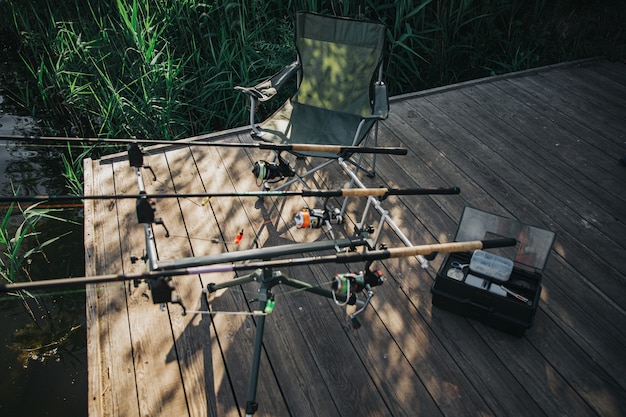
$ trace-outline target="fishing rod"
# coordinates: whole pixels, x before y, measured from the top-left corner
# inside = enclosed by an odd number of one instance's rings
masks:
[[[398,147],[367,147],[336,145],[304,144],[276,144],[268,142],[232,143],[209,141],[202,141],[209,135],[201,135],[179,140],[119,138],[56,137],[50,136],[28,135],[19,136],[17,135],[0,135],[0,140],[19,142],[46,141],[53,141],[70,142],[95,145],[110,144],[172,145],[199,146],[206,146],[232,148],[256,148],[262,150],[274,150],[280,152],[284,151],[291,152],[314,152],[340,154],[362,153],[375,154],[403,155],[407,155],[407,149]]]
[[[84,277],[53,279],[18,283],[0,284],[0,292],[7,292],[23,290],[45,289],[73,285],[99,284],[109,282],[151,280],[176,276],[247,271],[252,270],[329,263],[352,263],[364,261],[368,262],[393,258],[409,257],[420,255],[425,256],[442,253],[464,252],[485,249],[515,246],[518,241],[513,238],[501,238],[503,239],[482,240],[421,245],[410,247],[405,247],[382,249],[360,252],[344,252],[336,254],[274,260],[257,261],[238,264],[223,264],[187,267],[165,270],[152,270],[141,273],[129,274],[112,274]]]
[[[147,199],[180,198],[203,198],[208,199],[222,197],[255,197],[259,198],[270,197],[283,197],[294,196],[327,198],[336,197],[356,197],[371,196],[378,197],[383,200],[392,195],[426,195],[459,194],[461,190],[457,187],[445,188],[422,188],[408,189],[386,188],[349,188],[329,190],[270,191],[232,192],[175,193],[147,194],[148,193],[134,194],[88,195],[43,195],[0,197],[0,203],[18,202],[65,201],[90,200]]]
[[[66,209],[83,208],[85,204],[81,203],[53,203],[51,204],[41,204],[37,205],[37,209],[50,209],[54,210],[61,209]],[[0,205],[0,210],[7,210],[13,207],[11,204]],[[12,203],[19,203],[19,201],[12,201]]]

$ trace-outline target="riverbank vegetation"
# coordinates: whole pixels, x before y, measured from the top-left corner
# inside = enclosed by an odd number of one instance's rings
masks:
[[[303,10],[382,21],[388,26],[385,74],[392,95],[446,84],[580,58],[604,52],[593,46],[600,42],[623,45],[624,31],[601,23],[611,2],[584,0],[514,0],[332,1],[298,0],[287,1],[261,0],[228,1],[166,0],[155,2],[132,0],[97,1],[67,0],[33,0],[28,2],[0,0],[5,11],[2,18],[3,38],[13,47],[23,71],[8,92],[13,101],[39,119],[52,121],[50,134],[174,139],[245,125],[247,100],[233,90],[236,85],[252,85],[275,72],[295,58],[292,39],[294,11]]]
[[[38,203],[25,208],[14,202],[2,209],[4,213],[0,222],[0,282],[9,283],[29,281],[46,273],[52,273],[58,266],[50,267],[51,262],[59,262],[59,258],[50,261],[43,250],[69,235],[71,231],[60,232],[51,237],[44,237],[39,228],[39,224],[47,221],[68,225],[76,225],[77,223],[62,216],[61,210],[43,207]],[[16,331],[9,347],[17,352],[19,360],[25,369],[31,360],[41,361],[55,357],[70,345],[71,336],[80,329],[81,325],[76,323],[77,298],[68,297],[56,297],[53,302],[54,306],[50,306],[50,301],[30,291],[18,291],[7,295],[19,300],[31,320]],[[72,309],[61,307],[61,304],[72,306]]]

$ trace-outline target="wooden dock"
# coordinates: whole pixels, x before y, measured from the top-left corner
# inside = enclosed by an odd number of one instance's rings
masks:
[[[383,203],[400,228],[414,244],[452,241],[464,206],[470,206],[552,230],[558,235],[544,277],[540,304],[533,327],[520,339],[432,306],[430,290],[442,255],[423,271],[414,257],[381,262],[387,282],[378,288],[357,332],[351,328],[344,309],[325,298],[276,286],[276,307],[266,320],[258,390],[259,416],[427,416],[568,416],[626,416],[626,168],[618,162],[626,153],[626,65],[597,59],[470,82],[393,98],[389,119],[382,124],[380,144],[409,148],[408,156],[378,157],[377,177],[363,180],[367,185],[405,188],[459,186],[461,195],[390,197]],[[169,304],[163,312],[153,303],[144,285],[115,283],[89,286],[87,293],[89,416],[244,416],[255,329],[254,316],[191,313],[183,317],[179,306]],[[215,198],[203,207],[201,199],[159,199],[155,208],[172,235],[166,239],[162,227],[153,228],[160,260],[325,239],[322,230],[298,230],[291,217],[305,205],[315,206],[314,199],[292,198]],[[145,160],[155,171],[156,181],[145,171],[148,193],[178,193],[259,190],[251,171],[253,161],[270,158],[266,151],[209,147],[164,146],[147,148]],[[130,255],[143,256],[144,228],[136,223],[135,200],[85,201],[85,232],[87,275],[144,272],[144,263],[130,263]],[[201,289],[208,283],[232,280],[234,272],[174,278],[175,285],[189,311],[250,312],[259,285],[252,283],[205,297]],[[137,193],[136,177],[124,154],[85,162],[85,192],[93,195]],[[331,264],[281,269],[290,277],[325,286],[337,272],[347,272],[347,266]],[[335,167],[320,174],[314,188],[340,188],[349,179]],[[364,203],[360,200],[351,201],[347,225],[333,229],[341,237],[347,236]],[[216,134],[210,139],[225,142],[251,141],[246,128]],[[393,233],[385,228],[383,239],[390,246],[401,245]],[[233,244],[240,230],[245,231],[241,244]]]

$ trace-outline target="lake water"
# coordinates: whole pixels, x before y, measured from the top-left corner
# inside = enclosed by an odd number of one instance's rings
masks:
[[[73,290],[22,299],[5,295],[0,295],[0,417],[60,416],[87,416],[87,374],[84,290]],[[0,196],[11,196],[16,188],[20,194],[64,194],[65,190],[61,158],[62,150],[56,147],[44,147],[0,141]],[[35,255],[29,269],[33,279],[57,278],[84,275],[83,214],[80,208],[65,209],[57,214],[76,223],[42,220],[37,227],[40,242],[68,233],[58,241],[44,249],[45,256]],[[29,118],[5,113],[2,109],[2,100],[0,96],[0,134],[7,135],[19,134],[33,125]],[[9,229],[13,233],[22,220],[20,215],[12,215],[9,222]],[[0,207],[0,221],[6,217],[7,204]]]

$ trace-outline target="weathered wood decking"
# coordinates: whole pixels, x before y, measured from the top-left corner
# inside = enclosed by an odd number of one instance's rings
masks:
[[[472,82],[395,98],[381,132],[382,145],[408,147],[409,156],[378,158],[378,177],[364,181],[372,186],[415,187],[459,186],[463,192],[458,196],[390,197],[385,203],[395,221],[414,244],[451,241],[464,206],[468,205],[552,230],[558,234],[544,278],[541,302],[533,327],[520,339],[431,306],[430,288],[441,259],[434,260],[431,270],[421,270],[415,258],[384,261],[386,283],[379,287],[358,331],[351,330],[344,311],[330,300],[277,286],[276,309],[267,317],[258,390],[259,416],[626,416],[626,168],[617,162],[626,152],[626,65],[601,61],[592,61]],[[88,287],[89,416],[240,416],[245,406],[255,326],[252,316],[181,314],[177,305],[160,312],[143,286],[111,284]],[[290,217],[307,203],[303,199],[214,198],[206,207],[193,199],[161,199],[156,214],[163,218],[172,235],[168,240],[158,226],[155,230],[159,258],[169,259],[287,243],[321,239],[320,231],[296,230]],[[202,147],[154,148],[144,161],[156,171],[157,181],[145,175],[148,192],[257,191],[250,169],[254,160],[269,158],[267,152]],[[144,245],[143,227],[137,225],[134,200],[85,202],[87,274],[144,271],[143,263],[130,264],[129,255],[141,256]],[[234,273],[178,278],[174,279],[187,308],[248,312],[247,300],[255,298],[256,284],[219,292],[206,301],[200,291],[208,283],[233,279]],[[86,162],[85,191],[92,194],[136,193],[136,180],[124,157]],[[290,276],[320,285],[347,268],[328,265],[284,269]],[[317,177],[320,187],[342,187],[347,177],[334,168]],[[250,141],[247,131],[238,130],[215,135],[216,141]],[[352,201],[349,211],[357,221],[362,201]],[[399,246],[398,239],[385,229],[385,242]],[[246,232],[240,246],[231,243],[241,228]]]

